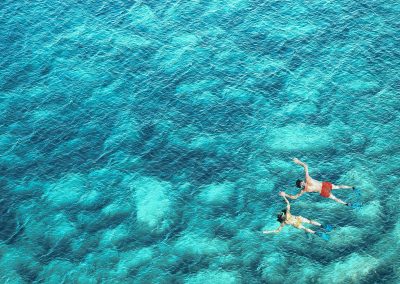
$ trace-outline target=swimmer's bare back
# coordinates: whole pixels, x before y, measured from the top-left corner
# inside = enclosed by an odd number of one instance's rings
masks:
[[[339,203],[346,205],[351,205],[345,202],[334,196],[331,192],[334,189],[354,189],[354,186],[340,185],[336,185],[329,182],[323,182],[313,179],[309,174],[308,165],[294,157],[293,162],[303,167],[305,172],[305,180],[297,180],[295,185],[301,189],[298,194],[294,195],[284,194],[288,197],[292,199],[296,199],[302,195],[307,192],[316,192],[325,198],[329,198]]]

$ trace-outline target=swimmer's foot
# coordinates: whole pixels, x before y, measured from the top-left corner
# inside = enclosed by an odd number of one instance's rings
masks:
[[[333,230],[333,226],[329,224],[325,225],[320,226],[323,228],[321,229],[323,229],[327,232],[331,232]]]
[[[314,233],[316,234],[316,235],[327,241],[330,239],[329,235],[326,234],[326,233],[319,231],[318,231]]]

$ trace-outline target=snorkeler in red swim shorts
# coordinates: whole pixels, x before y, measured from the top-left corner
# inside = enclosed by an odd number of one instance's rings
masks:
[[[296,186],[302,190],[298,194],[294,195],[290,195],[285,193],[285,196],[292,199],[296,199],[306,192],[319,192],[322,197],[329,198],[339,203],[349,206],[352,204],[347,203],[336,197],[331,193],[332,190],[341,189],[354,189],[354,186],[340,185],[336,185],[329,182],[323,181],[325,182],[318,181],[310,177],[307,164],[302,162],[298,159],[294,157],[293,162],[303,167],[305,171],[305,181],[301,180],[296,180]]]

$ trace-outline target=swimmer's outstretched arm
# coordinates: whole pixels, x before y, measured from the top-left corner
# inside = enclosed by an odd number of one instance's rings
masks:
[[[279,233],[285,225],[285,223],[281,223],[280,227],[275,230],[270,231],[266,230],[263,231],[263,235],[264,234]]]
[[[291,195],[284,193],[286,197],[290,198],[291,199],[296,199],[305,193],[304,189],[303,191],[302,189],[298,194],[294,195]]]
[[[281,191],[280,193],[279,191],[279,195],[284,198],[285,201],[287,205],[287,208],[286,208],[289,213],[290,211],[290,204],[286,197],[286,194],[285,193]]]
[[[305,172],[306,179],[310,178],[308,170],[308,165],[305,163],[296,158],[295,159],[294,157],[293,162],[303,167]]]

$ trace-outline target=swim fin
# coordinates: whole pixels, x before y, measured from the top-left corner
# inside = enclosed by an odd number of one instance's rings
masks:
[[[322,227],[325,231],[330,232],[333,230],[333,225],[329,224],[325,225],[322,225]]]
[[[362,207],[362,203],[360,202],[356,202],[352,203],[348,203],[348,206],[354,209],[358,209]]]
[[[361,190],[358,188],[353,188],[353,193],[354,193],[356,197],[361,197]]]
[[[318,230],[315,234],[320,237],[326,241],[329,241],[330,240],[330,236],[327,234],[323,232],[319,231]]]

